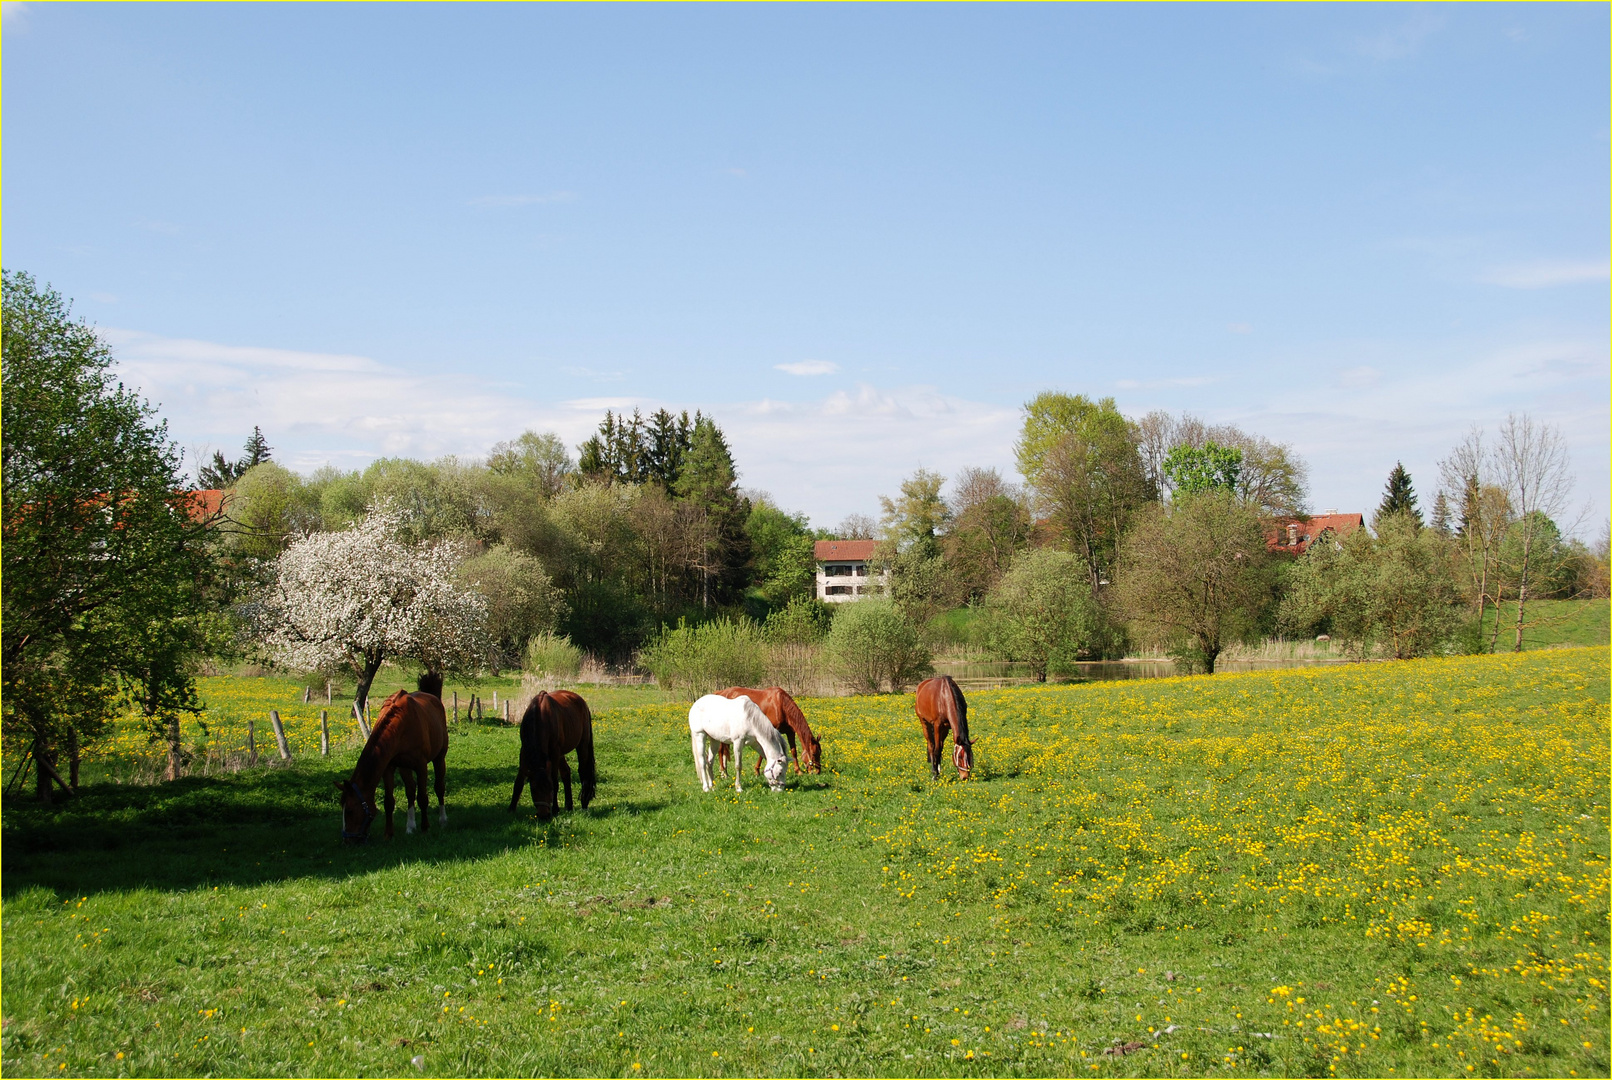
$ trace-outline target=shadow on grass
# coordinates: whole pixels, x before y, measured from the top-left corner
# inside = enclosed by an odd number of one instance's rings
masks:
[[[403,865],[471,861],[525,847],[576,845],[586,837],[585,821],[663,811],[665,800],[618,798],[616,792],[601,791],[590,810],[563,811],[547,823],[538,823],[527,798],[514,814],[507,809],[513,770],[450,766],[448,776],[448,825],[439,824],[434,799],[426,832],[405,834],[406,811],[399,782],[394,838],[384,840],[384,809],[375,821],[367,844],[341,842],[338,794],[332,782],[334,770],[314,767],[266,768],[219,776],[189,777],[155,786],[106,784],[83,788],[77,797],[48,807],[26,799],[6,799],[0,840],[5,868],[0,894],[8,898],[35,887],[79,895],[144,888],[174,890],[230,884],[248,886],[294,878],[339,879]]]

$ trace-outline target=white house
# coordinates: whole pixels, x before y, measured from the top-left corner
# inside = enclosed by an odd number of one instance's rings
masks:
[[[865,597],[884,593],[888,585],[888,573],[870,574],[870,563],[878,542],[869,540],[817,541],[813,549],[816,563],[816,597],[830,603],[854,601]]]

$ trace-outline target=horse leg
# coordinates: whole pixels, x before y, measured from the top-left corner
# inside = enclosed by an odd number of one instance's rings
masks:
[[[700,781],[705,792],[711,792],[713,784],[710,769],[710,761],[707,755],[706,739],[703,732],[694,732],[691,736],[693,756],[697,777]]]
[[[558,762],[560,777],[563,781],[565,792],[565,809],[569,812],[573,810],[572,791],[572,773],[567,757],[561,756]],[[556,787],[556,803],[558,790]]]
[[[406,822],[406,834],[413,834],[416,830],[416,824],[415,805],[417,797],[416,773],[408,767],[402,767],[400,771],[404,789],[406,809],[407,813]]]
[[[394,837],[394,828],[393,821],[395,805],[394,787],[395,775],[395,769],[388,769],[384,775],[384,802],[386,817],[384,836],[388,840]]]
[[[447,819],[445,804],[445,791],[446,781],[445,756],[445,752],[432,762],[432,767],[434,775],[434,784],[439,806],[439,823],[445,826]],[[422,800],[422,814],[426,808]],[[422,790],[423,786],[423,775],[422,777]]]
[[[736,792],[742,792],[740,781],[742,774],[742,762],[744,743],[744,738],[741,736],[732,743],[734,758],[734,786]]]
[[[723,777],[728,776],[728,761],[730,752],[727,743],[717,743],[717,767]]]
[[[787,725],[781,730],[788,743],[789,755],[793,762],[794,771],[797,775],[802,772],[797,749],[795,733],[793,727]],[[758,763],[758,771],[760,767]]]
[[[940,758],[944,737],[937,727],[925,726],[925,735],[928,751],[928,758],[931,771],[932,779],[938,780],[940,775],[939,768]]]

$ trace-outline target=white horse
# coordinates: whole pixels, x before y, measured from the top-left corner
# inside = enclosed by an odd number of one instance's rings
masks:
[[[749,697],[725,698],[715,694],[699,698],[690,709],[689,719],[695,768],[704,790],[709,793],[713,788],[712,763],[715,752],[712,743],[727,743],[733,748],[735,768],[735,791],[743,791],[739,781],[744,744],[754,745],[765,757],[764,777],[773,791],[783,791],[787,757],[784,740],[758,706]]]

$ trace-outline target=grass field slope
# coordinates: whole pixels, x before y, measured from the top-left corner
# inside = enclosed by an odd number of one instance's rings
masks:
[[[518,738],[505,727],[462,724],[451,737],[447,828],[344,848],[331,779],[350,768],[354,752],[160,785],[96,784],[61,808],[8,802],[4,818],[4,1028],[0,1064],[7,1076],[345,1074],[1606,1076],[1608,1072],[1608,649],[1598,648],[976,693],[971,702],[978,779],[930,781],[909,696],[803,701],[824,742],[825,770],[773,795],[761,783],[702,795],[690,759],[685,706],[657,705],[599,711],[600,795],[592,807],[543,824],[507,809]],[[294,688],[271,680],[235,680],[241,710],[286,709]]]

